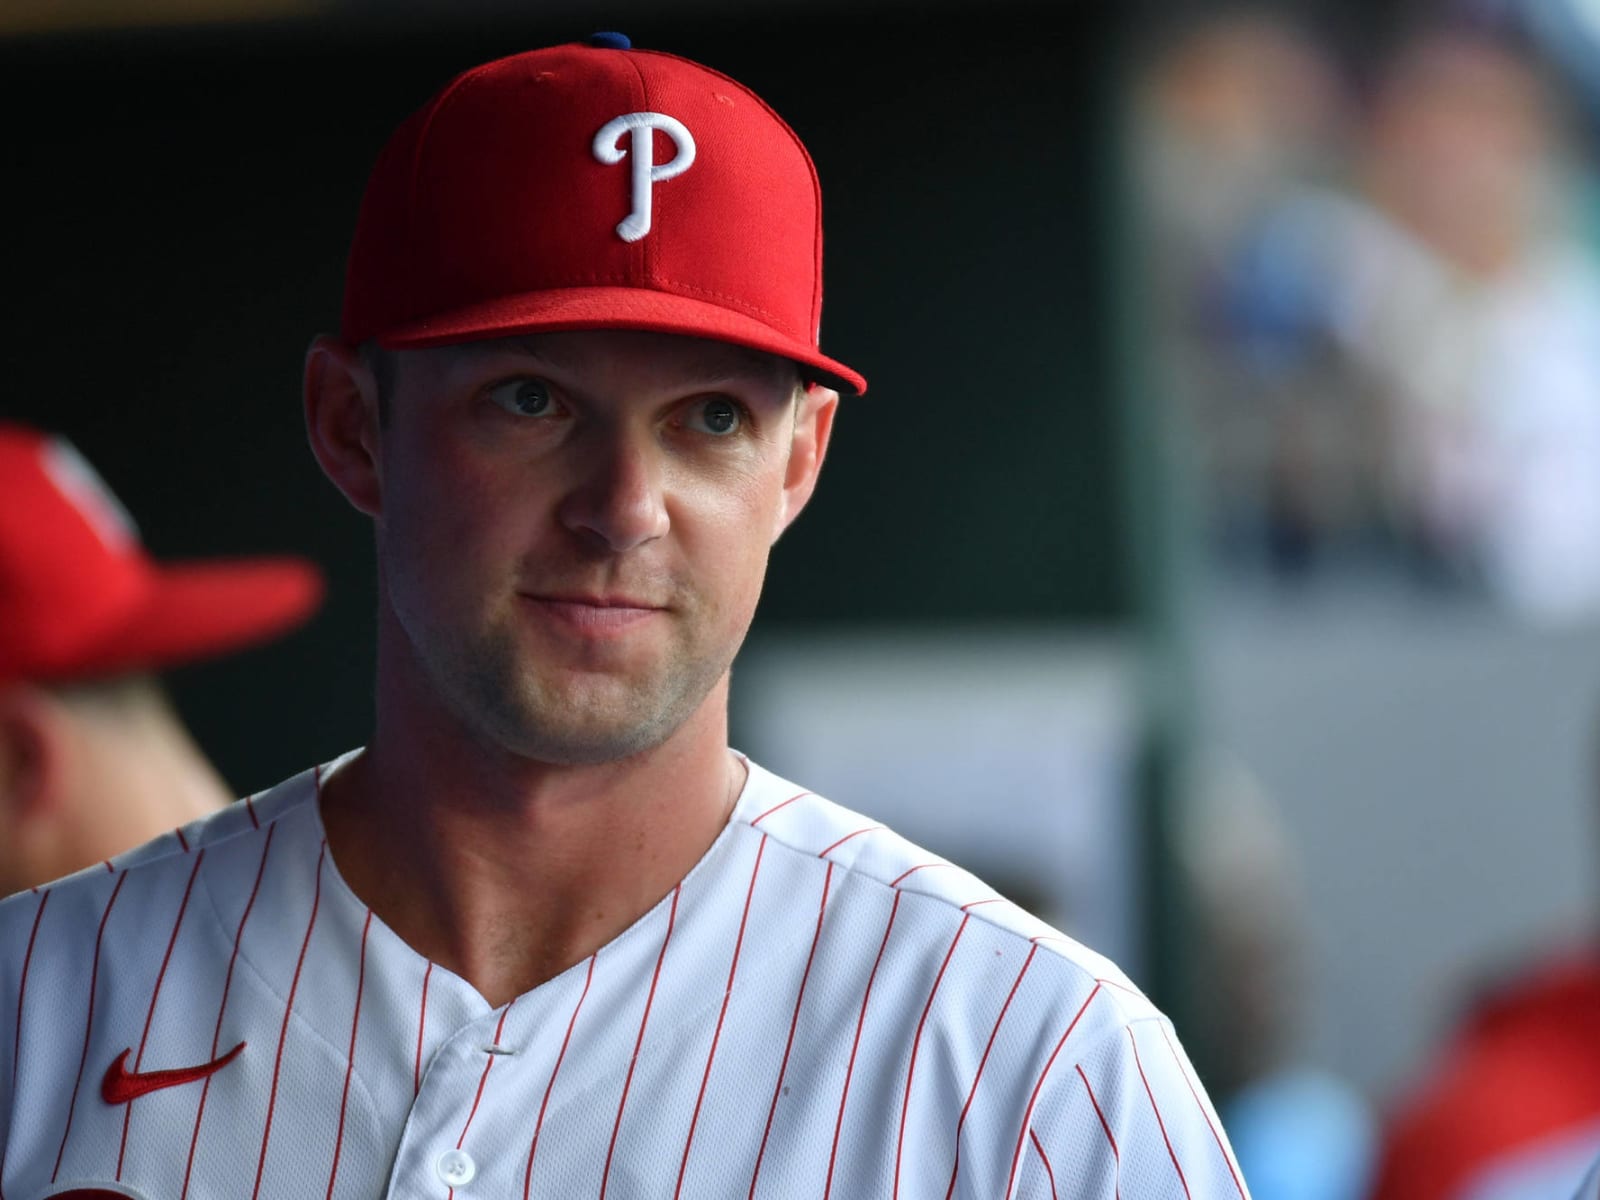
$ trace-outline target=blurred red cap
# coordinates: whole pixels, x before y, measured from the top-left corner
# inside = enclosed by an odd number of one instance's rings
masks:
[[[0,423],[0,679],[55,681],[95,678],[164,667],[219,654],[270,638],[300,623],[315,609],[322,595],[322,576],[311,562],[288,557],[231,559],[156,564],[144,551],[130,517],[88,464],[68,442],[20,425]]]

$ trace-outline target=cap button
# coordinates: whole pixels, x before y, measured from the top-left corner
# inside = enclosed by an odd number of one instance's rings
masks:
[[[611,31],[600,31],[592,34],[589,39],[590,46],[594,48],[627,50],[631,48],[631,39],[623,33]]]

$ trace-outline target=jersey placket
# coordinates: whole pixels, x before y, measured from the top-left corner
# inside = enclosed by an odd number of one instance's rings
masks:
[[[487,1171],[496,1179],[509,1177],[505,1157],[516,1155],[515,1147],[491,1145],[472,1135],[484,1103],[495,1103],[495,1092],[526,1089],[531,1060],[546,1058],[539,1047],[525,1044],[531,1031],[524,1022],[512,1020],[519,1001],[515,1001],[465,1024],[439,1046],[427,1060],[397,1151],[388,1196],[394,1200],[472,1195],[469,1185]],[[438,971],[432,978],[433,987],[441,986]]]

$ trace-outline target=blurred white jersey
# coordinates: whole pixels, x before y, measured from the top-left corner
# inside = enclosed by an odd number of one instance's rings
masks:
[[[0,904],[0,1200],[129,1195],[147,1200],[581,1197],[1028,1197],[1246,1197],[1216,1116],[1166,1020],[1116,967],[1003,900],[978,880],[881,827],[752,766],[732,819],[702,860],[666,898],[593,956],[503,1006],[492,1009],[468,983],[414,953],[347,888],[327,852],[317,801],[319,772],[310,772],[110,863]]]
[[[1572,1200],[1600,1200],[1600,1160],[1595,1160],[1589,1169]]]

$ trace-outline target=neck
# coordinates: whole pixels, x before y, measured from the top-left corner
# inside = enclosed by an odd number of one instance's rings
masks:
[[[493,1005],[505,1003],[591,955],[664,898],[702,857],[723,828],[745,778],[744,766],[727,748],[726,675],[689,719],[661,745],[616,762],[573,766],[536,762],[472,736],[458,722],[398,701],[410,689],[380,687],[376,732],[366,751],[325,783],[321,807],[331,852],[347,884],[413,949],[466,979]]]

